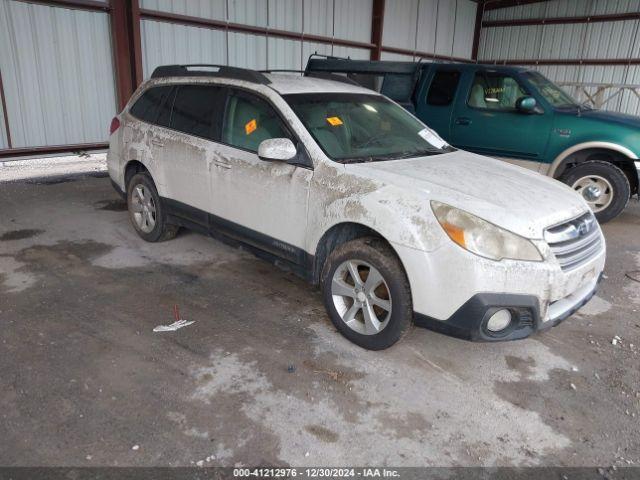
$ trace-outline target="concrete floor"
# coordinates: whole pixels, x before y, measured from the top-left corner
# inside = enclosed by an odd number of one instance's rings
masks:
[[[473,344],[416,328],[403,342],[384,352],[367,352],[351,344],[336,333],[324,312],[319,293],[301,280],[262,261],[202,236],[183,231],[174,241],[149,245],[135,235],[123,205],[105,177],[64,181],[8,183],[0,185],[0,465],[190,465],[202,460],[208,465],[466,465],[637,465],[640,461],[640,284],[624,276],[627,271],[640,270],[640,209],[635,201],[619,219],[605,226],[609,252],[605,281],[598,296],[582,311],[552,331],[524,341],[496,344]],[[152,333],[155,325],[172,323],[172,305],[178,304],[183,317],[196,323],[176,332]],[[616,334],[623,340],[611,345]]]

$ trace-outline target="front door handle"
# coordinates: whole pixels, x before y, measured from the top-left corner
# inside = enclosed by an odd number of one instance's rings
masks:
[[[458,125],[470,125],[472,122],[470,118],[466,117],[459,117],[455,119],[455,123]]]
[[[151,142],[154,145],[159,147],[163,147],[164,145],[164,143],[162,141],[154,139],[152,139]]]
[[[219,154],[218,157],[213,160],[213,161],[217,167],[219,167],[227,169],[231,169],[231,165],[230,161],[228,157],[222,154]]]
[[[219,160],[214,161],[214,162],[217,167],[219,167],[227,169],[231,169],[231,165],[229,163]]]

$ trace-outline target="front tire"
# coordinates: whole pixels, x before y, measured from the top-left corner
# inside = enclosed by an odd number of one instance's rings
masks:
[[[167,224],[165,212],[153,180],[147,172],[141,172],[134,175],[130,180],[127,186],[127,204],[131,222],[140,237],[149,242],[158,242],[168,240],[174,238],[178,230],[178,226]]]
[[[412,324],[413,311],[409,283],[401,263],[390,247],[379,238],[363,238],[344,243],[331,252],[324,266],[321,278],[321,283],[325,307],[334,325],[346,338],[365,349],[374,350],[386,349],[394,344],[407,334]]]
[[[563,182],[582,195],[591,208],[600,223],[606,223],[619,215],[624,209],[629,201],[631,190],[628,178],[620,168],[610,162],[598,160],[582,162],[570,169],[560,178]]]

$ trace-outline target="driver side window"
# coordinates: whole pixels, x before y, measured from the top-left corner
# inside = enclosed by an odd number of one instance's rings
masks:
[[[292,138],[287,129],[274,109],[265,101],[253,95],[233,90],[228,99],[225,112],[222,139],[223,143],[246,150],[257,152],[260,143],[266,139],[277,138]]]
[[[503,111],[512,111],[516,109],[516,101],[523,96],[527,96],[527,92],[523,89],[513,77],[503,74],[488,72],[478,72],[475,76],[468,101],[470,107],[483,109]]]

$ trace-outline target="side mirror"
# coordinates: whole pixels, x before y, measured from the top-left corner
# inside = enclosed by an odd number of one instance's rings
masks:
[[[516,104],[516,108],[519,112],[527,114],[534,113],[536,109],[537,103],[535,98],[529,96],[525,96],[517,99]]]
[[[287,138],[273,138],[262,141],[259,145],[258,150],[258,155],[261,160],[268,161],[288,161],[293,159],[297,154],[297,149],[291,140]]]

